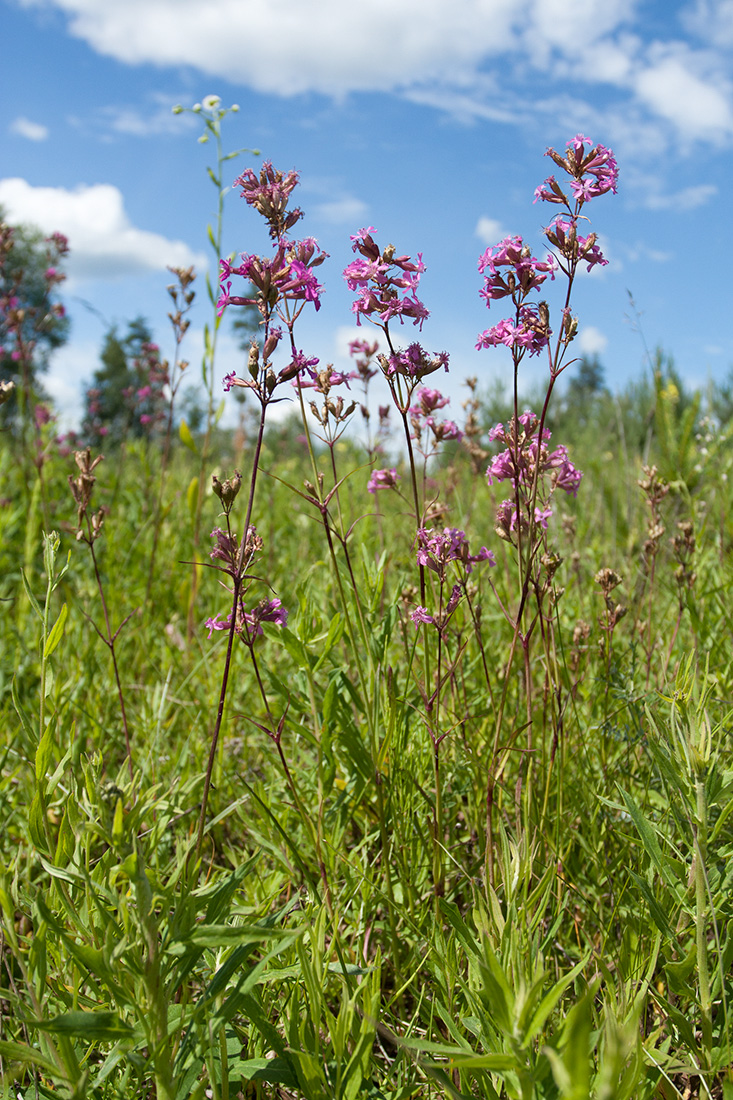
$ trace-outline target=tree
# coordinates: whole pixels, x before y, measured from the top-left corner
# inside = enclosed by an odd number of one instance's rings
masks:
[[[26,416],[30,419],[32,405],[39,396],[43,396],[38,376],[47,369],[51,353],[67,340],[69,324],[63,305],[57,300],[57,288],[65,279],[60,265],[68,251],[67,239],[58,233],[46,238],[39,230],[28,226],[12,226],[7,223],[0,207],[0,378],[17,386],[17,396],[6,411],[13,418],[19,408],[26,410]]]
[[[85,394],[85,413],[82,425],[82,436],[92,446],[119,444],[128,436],[139,437],[150,434],[151,429],[161,418],[161,404],[164,400],[163,390],[167,382],[167,365],[160,360],[158,347],[152,342],[152,334],[145,319],[139,317],[128,323],[127,333],[121,337],[116,326],[111,326],[106,333],[100,356],[101,364]]]

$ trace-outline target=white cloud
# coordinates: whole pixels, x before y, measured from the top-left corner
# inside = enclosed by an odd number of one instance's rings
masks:
[[[70,252],[67,267],[70,276],[78,280],[89,279],[112,281],[122,277],[153,271],[163,271],[168,266],[206,266],[206,257],[196,253],[182,241],[170,240],[159,234],[134,227],[125,212],[123,196],[117,188],[108,184],[80,185],[73,190],[48,187],[34,187],[21,178],[0,179],[0,205],[5,208],[9,221],[36,225],[45,233],[59,231],[69,238]]]
[[[248,0],[222,0],[215,6],[195,0],[130,0],[114,5],[102,0],[52,0],[68,16],[71,33],[87,41],[97,52],[131,64],[148,62],[167,65],[190,64],[204,72],[247,83],[259,91],[283,95],[313,90],[336,95],[358,89],[393,89],[421,79],[438,79],[447,70],[473,68],[486,56],[504,50],[513,44],[518,17],[516,0],[460,0],[448,6],[443,0],[365,0],[357,5],[337,0],[281,0],[276,6]],[[385,48],[385,29],[389,35],[389,48]],[[38,0],[23,0],[32,7]]]
[[[576,340],[572,346],[583,355],[595,355],[600,354],[605,351],[608,345],[608,338],[597,328],[593,326],[584,326],[579,332]]]
[[[634,77],[633,82],[637,97],[656,115],[672,123],[683,137],[709,140],[719,142],[733,134],[733,117],[730,81],[710,73],[712,58],[695,56],[687,49],[659,47],[651,51],[650,63]],[[694,70],[704,67],[708,68],[704,77]]]
[[[619,100],[602,111],[643,126],[653,122],[669,141],[681,138],[716,143],[733,137],[733,110],[727,58],[719,54],[721,43],[733,38],[733,0],[700,0],[688,19],[700,32],[714,16],[722,20],[722,42],[711,35],[709,49],[697,49],[680,38],[649,42],[645,6],[638,0],[454,0],[449,4],[442,0],[279,0],[275,5],[252,0],[222,0],[214,6],[197,0],[128,0],[113,5],[106,0],[20,0],[27,8],[50,3],[67,14],[69,30],[100,53],[131,65],[191,66],[210,76],[221,77],[264,93],[285,96],[314,91],[339,98],[353,91],[398,92],[415,102],[444,111],[467,123],[483,120],[527,124],[540,113],[557,125],[594,112],[589,102],[601,86],[616,88]],[[170,120],[162,106],[146,114],[128,106],[107,110],[114,129],[133,135],[167,131]],[[558,109],[557,85],[578,104],[571,117]]]
[[[59,431],[66,431],[77,428],[83,415],[83,392],[99,365],[99,346],[89,340],[72,340],[54,352],[48,372],[43,375],[42,384],[53,402],[54,410],[57,414]]]
[[[475,229],[475,234],[481,242],[487,245],[494,245],[509,236],[509,232],[507,231],[499,220],[482,215],[479,219]]]
[[[28,119],[23,116],[19,116],[10,124],[9,128],[10,132],[35,142],[41,142],[46,140],[49,135],[48,127]]]
[[[682,13],[682,23],[692,33],[716,45],[733,45],[733,0],[697,0],[694,9]]]
[[[342,198],[317,204],[311,209],[312,214],[317,218],[332,224],[341,225],[353,225],[355,231],[362,227],[368,207],[366,203],[354,197],[347,196]]]
[[[699,184],[684,188],[677,192],[665,195],[653,191],[646,196],[644,204],[647,208],[655,210],[664,210],[669,209],[679,211],[689,211],[704,205],[718,193],[718,186],[711,184]]]

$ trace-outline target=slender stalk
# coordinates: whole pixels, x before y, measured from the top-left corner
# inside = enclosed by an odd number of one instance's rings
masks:
[[[233,591],[231,619],[228,634],[226,655],[220,688],[216,719],[212,735],[204,782],[198,826],[195,854],[196,860],[200,859],[205,828],[207,807],[213,770],[221,727],[229,680],[239,598],[242,585],[242,568],[253,506],[259,462],[263,443],[267,403],[264,399],[261,403],[261,411],[259,427],[252,463],[250,486],[244,529],[242,534]]]

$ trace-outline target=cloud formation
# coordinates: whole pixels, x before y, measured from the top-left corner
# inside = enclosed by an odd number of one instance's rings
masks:
[[[11,224],[20,223],[34,225],[47,234],[59,231],[69,238],[70,252],[67,268],[70,276],[78,280],[90,279],[112,281],[126,276],[165,270],[167,266],[206,266],[206,257],[195,253],[183,241],[169,240],[162,235],[133,227],[125,210],[123,196],[119,189],[109,184],[81,185],[72,190],[49,187],[34,187],[22,178],[0,179],[0,202]]]
[[[679,138],[717,143],[733,139],[733,92],[725,74],[729,59],[718,53],[733,36],[733,0],[697,0],[680,24],[680,35],[686,24],[700,42],[699,48],[673,36],[676,24],[670,19],[670,34],[661,41],[657,24],[645,25],[645,7],[637,0],[452,0],[361,0],[359,4],[335,0],[279,0],[279,4],[264,4],[256,0],[223,0],[212,6],[196,0],[129,0],[113,5],[104,0],[20,0],[28,8],[51,3],[67,15],[69,31],[99,53],[128,64],[189,65],[212,77],[223,77],[262,93],[289,96],[310,91],[338,97],[357,91],[395,92],[446,110],[468,121],[479,118],[516,122],[542,108],[543,80],[577,98],[617,88],[627,113],[633,109]],[[129,133],[146,124],[146,120],[123,114],[116,122]],[[708,29],[717,18],[723,31],[719,40]]]
[[[41,142],[46,140],[49,136],[49,131],[46,126],[30,120],[23,116],[19,116],[10,123],[9,129],[11,133],[22,137],[34,142]]]

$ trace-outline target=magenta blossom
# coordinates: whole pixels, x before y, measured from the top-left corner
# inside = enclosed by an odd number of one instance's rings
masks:
[[[474,563],[487,560],[491,566],[496,565],[493,553],[483,546],[475,556],[469,553],[467,536],[462,530],[446,527],[441,534],[434,529],[419,528],[417,534],[417,542],[418,546],[416,555],[418,564],[434,572],[443,580],[445,576],[447,562],[456,561],[463,565],[467,573],[471,572]]]
[[[235,180],[234,185],[242,188],[241,194],[249,205],[253,206],[268,222],[270,235],[274,239],[279,239],[303,216],[303,212],[299,207],[286,214],[290,195],[298,183],[299,177],[297,172],[293,170],[285,175],[274,169],[270,160],[263,163],[259,176],[251,169],[247,169]]]
[[[419,343],[412,343],[407,349],[394,353],[388,357],[383,355],[378,356],[379,361],[386,376],[391,378],[395,373],[410,378],[422,378],[442,368],[448,373],[449,354],[443,351],[430,357]]]
[[[409,613],[412,620],[416,628],[421,624],[435,624],[435,620],[433,616],[428,613],[427,608],[418,605],[414,610]]]
[[[390,245],[381,253],[372,236],[375,231],[373,227],[368,227],[351,236],[353,250],[362,257],[353,261],[344,269],[343,275],[350,290],[358,292],[352,307],[360,326],[362,316],[366,316],[383,327],[394,317],[399,317],[401,323],[409,317],[419,328],[430,313],[416,295],[421,276],[425,270],[421,253],[415,262],[408,256],[395,256],[394,247]]]
[[[262,622],[271,622],[280,626],[287,624],[288,612],[283,606],[279,597],[271,600],[263,599],[250,612],[238,610],[235,626],[235,633],[250,645],[254,638],[263,634]],[[214,631],[230,630],[232,620],[230,612],[225,620],[219,620],[218,615],[206,620],[205,625],[209,630],[209,639]]]
[[[596,265],[604,266],[609,264],[596,244],[597,238],[596,234],[592,233],[585,237],[578,235],[575,219],[571,219],[558,215],[545,230],[545,234],[550,243],[554,246],[569,263],[586,262],[588,272]]]
[[[548,148],[546,154],[560,168],[570,176],[570,187],[578,208],[594,198],[611,191],[617,193],[618,166],[611,150],[600,144],[594,146],[591,139],[579,134],[567,144],[565,157],[559,154],[552,148]],[[552,175],[535,192],[535,201],[539,200],[563,204],[570,208],[567,197]]]
[[[530,247],[524,244],[520,236],[512,236],[487,249],[479,260],[478,269],[485,277],[484,286],[480,293],[489,308],[491,300],[497,300],[509,296],[518,304],[532,291],[538,289],[549,276],[554,279],[557,263],[549,253],[543,262],[532,255]]]
[[[328,254],[319,250],[317,243],[313,238],[306,238],[298,242],[289,242],[283,238],[279,241],[274,255],[270,258],[253,255],[242,255],[240,265],[235,267],[227,260],[220,260],[220,282],[222,290],[217,305],[219,316],[230,305],[256,305],[264,317],[270,309],[283,301],[313,303],[316,310],[320,309],[320,296],[323,292],[323,288],[316,279],[312,269],[318,266],[327,258]],[[231,293],[231,275],[242,276],[255,290],[254,296],[238,296]]]
[[[519,311],[519,323],[507,318],[503,319],[494,326],[479,335],[476,345],[477,350],[485,349],[494,346],[504,345],[512,349],[528,351],[530,356],[539,354],[548,344],[552,332],[546,320],[541,314],[539,306],[525,305]]]
[[[449,399],[436,390],[427,387],[423,387],[416,391],[415,397],[418,402],[410,408],[410,413],[416,416],[421,416],[426,417],[436,410],[444,407],[449,404]]]
[[[374,494],[381,490],[395,488],[400,477],[395,467],[391,469],[375,470],[371,476],[367,488],[370,493]]]

